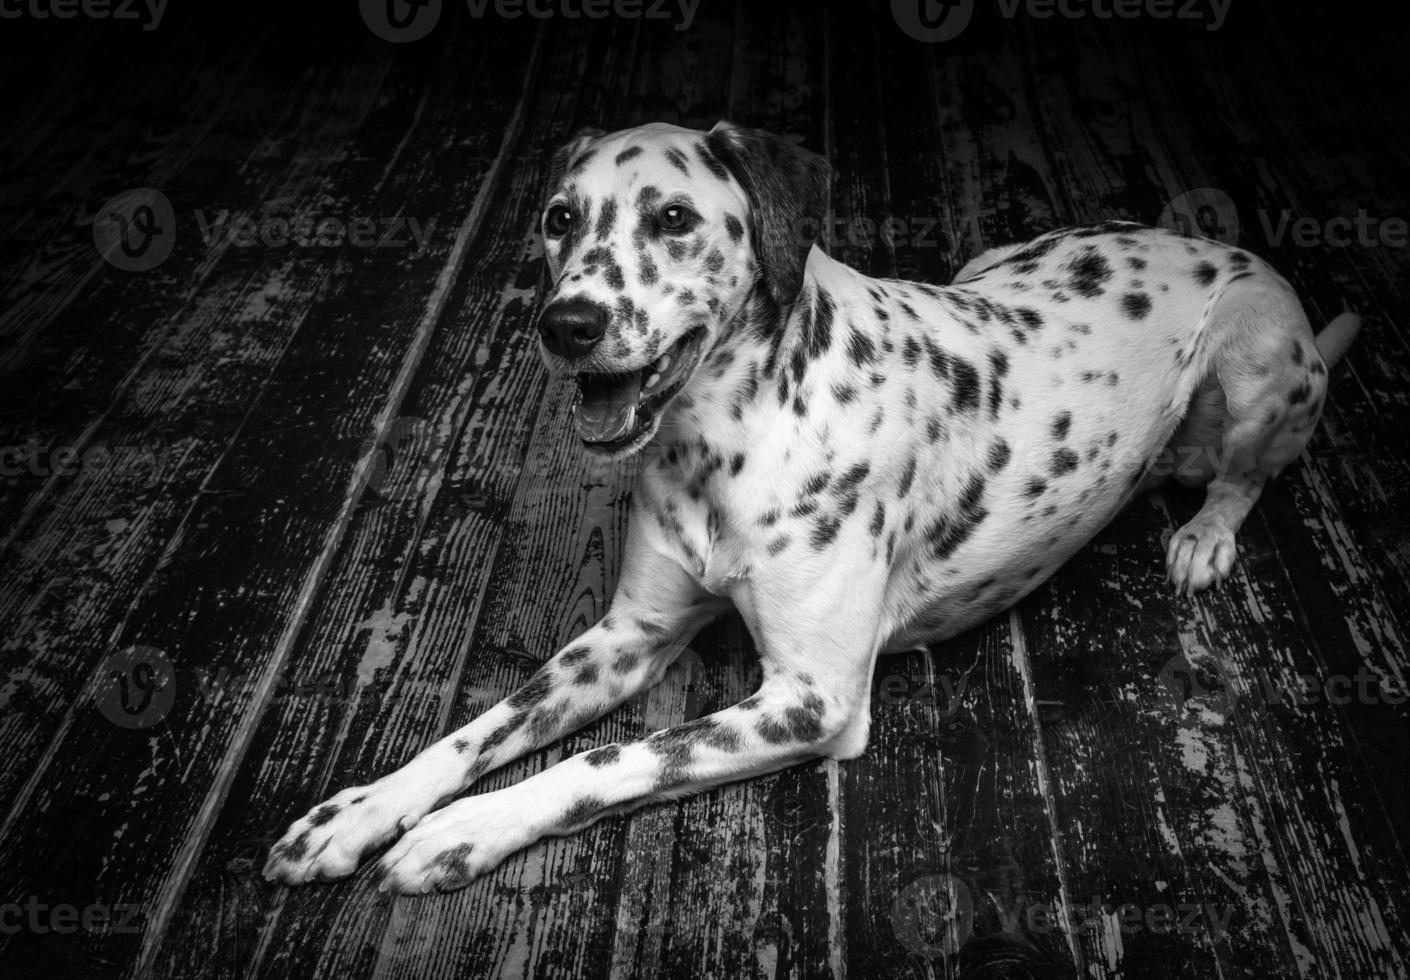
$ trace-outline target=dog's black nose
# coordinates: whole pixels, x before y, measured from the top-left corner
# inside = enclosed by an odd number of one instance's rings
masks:
[[[576,299],[554,301],[542,311],[538,323],[538,329],[545,345],[550,351],[562,357],[573,358],[584,356],[594,348],[606,331],[610,315],[606,307],[585,299]]]

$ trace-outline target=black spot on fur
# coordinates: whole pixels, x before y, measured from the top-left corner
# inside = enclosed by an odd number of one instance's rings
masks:
[[[642,285],[653,286],[659,279],[659,270],[654,260],[650,254],[643,251],[640,255],[639,270],[639,279]]]
[[[783,744],[791,742],[809,743],[818,741],[822,734],[821,721],[825,705],[820,696],[811,691],[804,695],[800,704],[785,709],[782,717],[764,716],[756,723],[756,730],[763,740],[772,744]]]
[[[1104,291],[1102,287],[1112,278],[1113,272],[1107,259],[1095,248],[1087,246],[1066,266],[1071,273],[1066,286],[1085,298],[1094,298],[1102,295]]]
[[[1046,482],[1038,478],[1030,478],[1025,487],[1024,493],[1025,497],[1032,499],[1038,497],[1046,490],[1047,486]]]
[[[727,213],[724,218],[724,223],[728,234],[731,240],[737,243],[742,239],[744,231],[743,225],[737,217],[731,213]]]
[[[526,684],[512,694],[507,700],[508,707],[515,709],[520,709],[537,705],[547,698],[553,687],[552,681],[545,669],[540,669]]]
[[[486,737],[479,750],[483,753],[495,748],[520,729],[528,719],[529,713],[528,709],[516,712],[508,721]]]
[[[322,826],[328,823],[334,819],[340,811],[339,805],[329,803],[322,806],[308,817],[311,826],[316,827]]]
[[[1056,416],[1053,421],[1051,429],[1053,437],[1058,440],[1066,439],[1071,426],[1072,417],[1070,412],[1064,411]]]
[[[1003,259],[998,265],[1022,265],[1033,262],[1046,256],[1062,242],[1064,236],[1060,234],[1049,234],[1038,239]]]
[[[963,359],[955,357],[953,361],[954,373],[954,406],[956,411],[976,411],[979,403],[980,390],[978,373],[974,365]]]
[[[812,332],[808,339],[809,353],[814,358],[821,356],[830,347],[832,339],[832,326],[835,310],[835,302],[828,291],[820,287],[817,289],[816,307],[812,321]]]
[[[970,478],[960,496],[955,513],[940,516],[928,526],[925,533],[934,557],[942,561],[948,559],[960,545],[966,541],[973,531],[987,516],[987,512],[981,505],[986,482],[982,475],[976,473]]]
[[[869,532],[872,537],[879,537],[883,532],[885,525],[885,507],[882,501],[877,500],[875,504],[873,515],[869,525]]]
[[[685,176],[690,176],[690,171],[688,163],[688,159],[678,148],[672,147],[665,150],[665,157],[671,164]]]
[[[903,469],[900,480],[898,484],[898,498],[904,498],[909,492],[916,472],[917,458],[912,454],[908,459]]]
[[[1195,267],[1191,274],[1195,281],[1201,286],[1206,288],[1212,285],[1218,275],[1218,269],[1206,259]]]
[[[1008,445],[1004,440],[1000,439],[990,447],[988,459],[990,472],[997,472],[1006,467],[1011,458],[1011,451]]]
[[[1077,467],[1079,460],[1077,454],[1068,448],[1064,447],[1054,452],[1051,459],[1050,472],[1055,476],[1060,476],[1072,471]]]
[[[815,550],[821,550],[831,543],[836,538],[841,522],[840,518],[827,516],[822,516],[818,520],[813,532],[811,540],[812,545]]]
[[[582,796],[567,808],[560,821],[560,826],[564,828],[576,828],[588,823],[605,809],[605,802],[596,796]]]
[[[615,164],[619,166],[639,156],[643,153],[643,149],[639,146],[631,146],[619,153],[615,158]]]
[[[833,488],[834,494],[841,496],[854,490],[866,477],[870,471],[869,463],[861,462],[852,466],[839,477]]]
[[[712,154],[704,143],[695,143],[694,149],[699,159],[715,177],[721,180],[729,181],[730,173],[726,166]]]
[[[616,222],[617,208],[615,200],[607,199],[603,204],[595,226],[595,236],[600,241],[606,239],[611,232]]]
[[[855,364],[860,367],[876,360],[875,344],[868,336],[853,328],[850,332],[847,344],[848,355]]]
[[[948,378],[950,373],[950,359],[948,354],[936,344],[927,336],[924,340],[932,373],[938,380],[944,380]]]
[[[1152,302],[1149,296],[1144,293],[1126,293],[1122,299],[1122,309],[1128,317],[1135,320],[1142,320],[1151,312]]]

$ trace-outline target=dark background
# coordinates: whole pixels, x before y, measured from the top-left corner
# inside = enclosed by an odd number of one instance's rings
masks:
[[[1226,21],[1000,16],[997,0],[979,0],[966,30],[938,44],[908,36],[888,5],[703,1],[689,30],[658,20],[471,17],[455,2],[422,40],[389,44],[348,4],[219,5],[173,0],[154,31],[129,21],[0,19],[0,764],[0,976],[527,976],[1405,977],[1410,759],[1405,690],[1410,558],[1407,372],[1407,40],[1402,5],[1230,1]],[[979,249],[1106,217],[1161,222],[1203,203],[1207,229],[1268,259],[1296,285],[1316,325],[1350,306],[1367,321],[1358,345],[1333,375],[1327,415],[1306,456],[1267,491],[1242,534],[1235,579],[1191,601],[1163,583],[1163,542],[1200,504],[1180,490],[1145,497],[1017,610],[934,650],[885,660],[877,672],[872,745],[861,760],[801,768],[603,823],[576,838],[537,845],[455,896],[391,902],[365,879],[289,892],[258,877],[266,850],[293,818],[337,788],[373,779],[508,693],[604,611],[615,578],[633,467],[583,460],[567,423],[572,392],[543,373],[531,328],[542,277],[534,229],[550,152],[577,128],[662,120],[706,128],[722,117],[795,136],[833,161],[836,227],[831,250],[862,271],[944,282]],[[739,621],[710,627],[659,689],[581,733],[484,780],[490,791],[577,751],[708,713],[750,692],[758,665]],[[225,212],[234,220],[421,221],[427,245],[204,240],[200,228]],[[98,250],[93,227],[142,187],[170,202],[169,255],[147,269]],[[1223,927],[1150,928],[1165,905],[1228,915]],[[1361,216],[1370,231],[1343,245],[1331,220]],[[1134,909],[1143,927],[1123,932],[1095,907]],[[1328,696],[1333,680],[1363,678],[1348,701]],[[1303,237],[1277,233],[1284,218],[1311,220]],[[890,217],[906,231],[889,239],[867,229]],[[1307,679],[1320,696],[1297,703],[1286,694]],[[169,699],[134,701],[157,677]],[[1065,926],[1027,911],[1065,909]]]

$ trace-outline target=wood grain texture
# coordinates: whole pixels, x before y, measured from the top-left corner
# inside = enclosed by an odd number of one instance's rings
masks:
[[[1407,217],[1404,44],[1369,9],[1314,16],[1265,0],[1234,4],[1220,32],[1192,23],[1008,16],[982,3],[961,38],[927,46],[900,31],[885,0],[845,5],[704,0],[689,30],[649,18],[478,18],[450,0],[443,21],[424,42],[384,45],[352,14],[231,17],[221,33],[187,20],[121,45],[108,24],[18,24],[0,72],[0,154],[0,446],[126,450],[125,465],[0,477],[0,912],[29,899],[131,912],[135,928],[50,933],[0,927],[0,975],[26,977],[543,977],[1380,978],[1410,974],[1410,872],[1403,814],[1410,805],[1409,611],[1410,337],[1404,329],[1410,250],[1381,242],[1300,244],[1276,230],[1283,217]],[[1019,607],[951,642],[881,660],[874,675],[871,746],[857,761],[808,765],[637,812],[528,849],[459,893],[391,901],[366,880],[289,891],[258,877],[265,853],[290,820],[335,790],[374,779],[498,700],[604,613],[617,578],[634,465],[586,461],[571,434],[572,387],[547,377],[532,328],[544,281],[536,226],[549,154],[574,129],[664,120],[706,129],[721,117],[799,138],[835,166],[828,250],[868,274],[944,282],[978,250],[1078,221],[1118,217],[1154,222],[1173,197],[1200,186],[1224,191],[1237,209],[1240,242],[1289,276],[1317,325],[1349,306],[1367,319],[1361,340],[1334,374],[1324,423],[1303,458],[1270,486],[1242,532],[1236,574],[1223,589],[1184,600],[1163,582],[1164,541],[1200,506],[1198,494],[1167,490],[1141,499]],[[190,225],[196,212],[435,218],[426,250],[244,248],[190,233],[155,271],[125,274],[98,259],[90,229],[96,207],[120,189],[158,186]],[[658,687],[585,729],[484,778],[472,792],[494,791],[592,746],[665,727],[734,703],[758,685],[757,650],[738,616],[703,629]],[[108,655],[134,646],[158,649],[176,670],[177,698],[158,725],[124,729],[100,713]]]
[[[285,353],[307,310],[337,270],[336,255],[313,249],[236,249],[226,242],[203,254],[189,284],[163,279],[124,291],[128,320],[100,316],[98,309],[116,299],[98,294],[72,312],[100,328],[150,344],[126,378],[85,416],[76,416],[66,438],[82,453],[79,464],[30,481],[26,514],[11,530],[12,544],[0,593],[0,619],[5,625],[5,698],[14,709],[0,718],[0,737],[16,750],[0,763],[0,799],[9,801],[32,771],[35,754],[71,712],[74,695],[104,654],[110,635],[200,496],[213,490],[208,479],[244,420],[251,403]],[[383,73],[358,72],[361,97],[317,104],[312,111],[338,121],[309,133],[305,154],[260,166],[256,184],[204,188],[209,198],[172,193],[192,207],[259,215],[271,200],[301,201],[303,214],[323,214],[331,199],[359,209],[378,176],[371,167],[350,167],[335,175],[327,172],[382,87]],[[422,96],[419,86],[405,86],[402,105],[409,113]],[[105,379],[83,372],[72,383],[103,390]],[[352,154],[375,153],[378,142],[368,138],[351,146]],[[123,356],[111,348],[99,360]]]

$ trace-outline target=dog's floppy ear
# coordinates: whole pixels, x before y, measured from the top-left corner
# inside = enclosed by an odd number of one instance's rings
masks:
[[[736,126],[722,120],[706,136],[706,146],[745,190],[753,213],[755,248],[767,289],[779,304],[791,304],[800,290],[808,251],[822,230],[828,204],[829,166],[823,158],[766,131]]]
[[[572,163],[598,138],[605,135],[605,130],[594,127],[586,127],[579,130],[567,143],[555,150],[550,160],[546,196],[551,196],[557,189]]]

